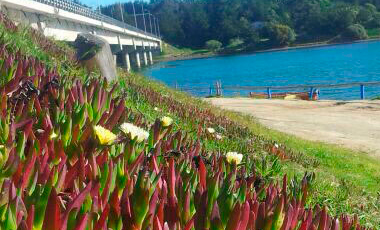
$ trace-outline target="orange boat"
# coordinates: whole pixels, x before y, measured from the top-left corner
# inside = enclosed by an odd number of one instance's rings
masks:
[[[309,100],[309,92],[287,92],[285,93],[272,93],[271,96],[272,99],[292,99]],[[268,98],[268,94],[264,93],[260,93],[250,92],[249,95],[249,97],[257,99],[264,99]],[[318,100],[319,92],[314,90],[312,100]]]

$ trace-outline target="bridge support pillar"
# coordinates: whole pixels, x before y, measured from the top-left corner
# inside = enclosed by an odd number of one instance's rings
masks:
[[[153,62],[152,51],[149,51],[149,60],[151,65],[153,65]]]
[[[113,54],[114,65],[117,67],[117,55],[115,54]]]
[[[129,73],[131,70],[131,66],[130,57],[128,53],[126,53],[123,60],[124,60],[125,63],[123,63],[124,66],[127,70]]]
[[[144,59],[144,63],[146,67],[148,64],[147,52],[145,50],[143,53]]]
[[[141,63],[140,56],[139,52],[136,52],[136,64],[138,68],[141,68]]]

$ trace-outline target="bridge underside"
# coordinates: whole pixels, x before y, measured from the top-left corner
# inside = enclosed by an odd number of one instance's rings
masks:
[[[139,68],[142,66],[153,64],[153,55],[159,54],[161,50],[161,40],[153,40],[140,36],[134,36],[104,27],[102,27],[91,25],[91,23],[80,23],[77,21],[66,19],[68,18],[59,17],[59,12],[55,15],[47,14],[43,14],[40,12],[33,12],[30,10],[20,9],[5,4],[0,1],[1,6],[1,10],[17,23],[22,23],[42,32],[46,36],[51,37],[57,40],[71,42],[75,41],[79,33],[92,33],[106,40],[111,45],[111,49],[114,55],[115,63],[125,67],[129,70],[133,67]],[[105,25],[102,22],[101,25]]]

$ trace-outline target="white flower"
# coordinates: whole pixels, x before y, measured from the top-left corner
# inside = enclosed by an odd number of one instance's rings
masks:
[[[37,129],[36,132],[40,134],[42,134],[46,131],[42,129],[41,129]]]
[[[221,140],[223,138],[220,134],[216,134],[215,137],[216,139]]]
[[[165,116],[161,118],[161,122],[163,126],[163,127],[167,127],[169,126],[173,123],[173,119],[169,117]]]
[[[159,108],[155,107],[154,106],[154,110],[160,112],[161,110]]]
[[[206,129],[208,133],[212,134],[215,133],[215,129],[213,128],[208,128]]]
[[[243,155],[236,152],[229,152],[226,154],[227,162],[231,164],[235,163],[236,164],[240,164],[241,160],[242,162],[243,156]]]
[[[279,146],[276,142],[274,146],[277,148],[279,147]]]
[[[149,135],[149,133],[143,129],[134,125],[130,123],[124,123],[120,126],[120,130],[124,133],[128,135],[129,134],[131,139],[134,140],[137,136],[137,140],[135,140],[139,143],[143,142],[143,141],[148,139]]]
[[[94,126],[94,130],[95,134],[98,139],[100,144],[103,145],[111,145],[116,140],[117,136],[109,130],[99,125],[95,125],[97,126]]]

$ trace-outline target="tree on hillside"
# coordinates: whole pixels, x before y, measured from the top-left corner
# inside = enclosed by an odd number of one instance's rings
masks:
[[[271,42],[274,46],[286,46],[290,44],[295,41],[296,35],[293,29],[286,25],[280,24],[273,24],[271,23],[266,26],[266,33]]]
[[[362,25],[358,24],[353,24],[355,25],[350,25],[345,31],[343,34],[343,37],[346,39],[355,40],[359,40],[368,38],[368,35],[366,30]]]
[[[209,26],[208,17],[206,12],[204,8],[204,3],[199,2],[192,4],[181,4],[181,9],[183,13],[182,27],[185,37],[186,45],[192,47],[201,47],[204,45],[204,41],[208,39],[209,35]]]
[[[222,46],[222,43],[216,40],[210,40],[206,42],[205,47],[207,49],[210,51],[214,52],[219,50]]]
[[[158,15],[160,28],[161,33],[166,41],[173,44],[186,45],[185,38],[185,34],[183,30],[182,25],[183,20],[182,16],[179,12],[180,10],[180,6],[179,2],[171,0],[166,0],[159,3],[160,10]]]

